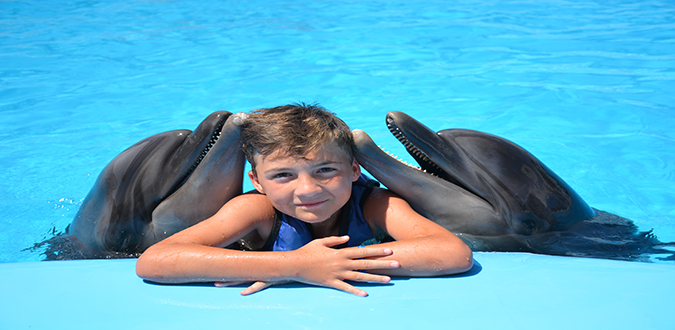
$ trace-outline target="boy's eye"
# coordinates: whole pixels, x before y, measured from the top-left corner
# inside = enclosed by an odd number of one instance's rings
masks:
[[[292,174],[288,173],[278,173],[276,174],[272,177],[273,179],[278,178],[285,178],[290,176]]]
[[[326,173],[331,172],[335,170],[334,168],[324,167],[325,168],[320,168],[318,171],[318,173]]]

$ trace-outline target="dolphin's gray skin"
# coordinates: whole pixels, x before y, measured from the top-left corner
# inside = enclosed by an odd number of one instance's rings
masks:
[[[646,260],[645,253],[673,253],[654,246],[661,244],[651,233],[637,233],[637,228],[630,220],[592,209],[570,186],[526,150],[500,137],[472,130],[452,129],[435,132],[404,113],[391,111],[387,116],[387,124],[391,132],[400,140],[422,169],[411,167],[396,160],[378,148],[364,131],[355,130],[355,157],[364,168],[388,188],[402,197],[419,213],[443,226],[461,238],[475,251],[521,251],[548,254],[634,260]]]
[[[220,111],[211,114],[192,132],[188,130],[175,130],[154,135],[135,144],[116,157],[103,169],[94,186],[87,196],[69,228],[69,234],[54,238],[49,242],[51,246],[46,254],[48,259],[60,259],[133,257],[138,255],[151,245],[214,214],[232,197],[241,194],[245,159],[240,147],[239,128],[234,122],[237,115],[232,116],[230,112]]]

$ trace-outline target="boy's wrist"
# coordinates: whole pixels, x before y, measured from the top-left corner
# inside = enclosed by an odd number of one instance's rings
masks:
[[[285,251],[265,252],[265,257],[273,257],[272,259],[264,258],[263,261],[266,265],[267,272],[262,272],[271,275],[264,281],[294,280],[298,279],[299,270],[302,266],[303,258],[298,253],[296,249],[292,251]]]
[[[283,279],[296,281],[302,277],[300,275],[305,267],[305,262],[317,262],[308,260],[307,256],[302,253],[299,250],[283,251],[283,257],[280,259],[282,264],[280,269],[283,269]]]

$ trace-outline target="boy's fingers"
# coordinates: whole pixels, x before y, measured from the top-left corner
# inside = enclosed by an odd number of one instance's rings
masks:
[[[270,281],[272,282],[257,281],[247,288],[241,291],[240,294],[245,295],[249,295],[263,290],[264,289],[274,285],[279,285],[284,284],[292,282],[287,280],[283,280],[281,281]]]
[[[269,282],[267,282],[257,281],[247,288],[241,291],[240,294],[243,295],[249,295],[260,291],[268,287],[273,285],[273,283]]]
[[[321,245],[322,244],[327,247],[331,247],[337,245],[347,242],[349,240],[349,236],[344,235],[346,236],[332,236],[319,239],[315,240],[321,242]]]
[[[368,295],[366,291],[357,288],[345,282],[340,280],[336,280],[332,286],[333,288],[352,294],[363,297],[365,297]]]
[[[355,269],[365,270],[380,269],[394,269],[400,267],[400,262],[393,260],[355,260],[356,264]]]
[[[377,247],[364,247],[362,248],[350,248],[350,253],[352,253],[354,258],[380,257],[385,256],[393,255],[393,251],[389,248]]]
[[[360,282],[377,283],[381,283],[385,284],[390,282],[391,280],[390,276],[379,275],[361,272],[353,272],[344,279],[354,281]]]

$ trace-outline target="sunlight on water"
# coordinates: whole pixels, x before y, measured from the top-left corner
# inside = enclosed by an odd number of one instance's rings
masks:
[[[128,1],[8,1],[0,3],[0,166],[0,262],[40,260],[39,254],[20,251],[67,227],[103,166],[121,151],[148,135],[172,129],[192,129],[214,110],[243,111],[301,101],[319,102],[342,117],[351,127],[366,130],[377,143],[410,161],[404,150],[385,128],[384,116],[389,110],[405,111],[433,129],[470,128],[506,137],[530,151],[568,182],[593,207],[632,219],[644,231],[652,228],[661,241],[675,241],[675,115],[675,5],[669,1],[424,1],[346,1]]]

